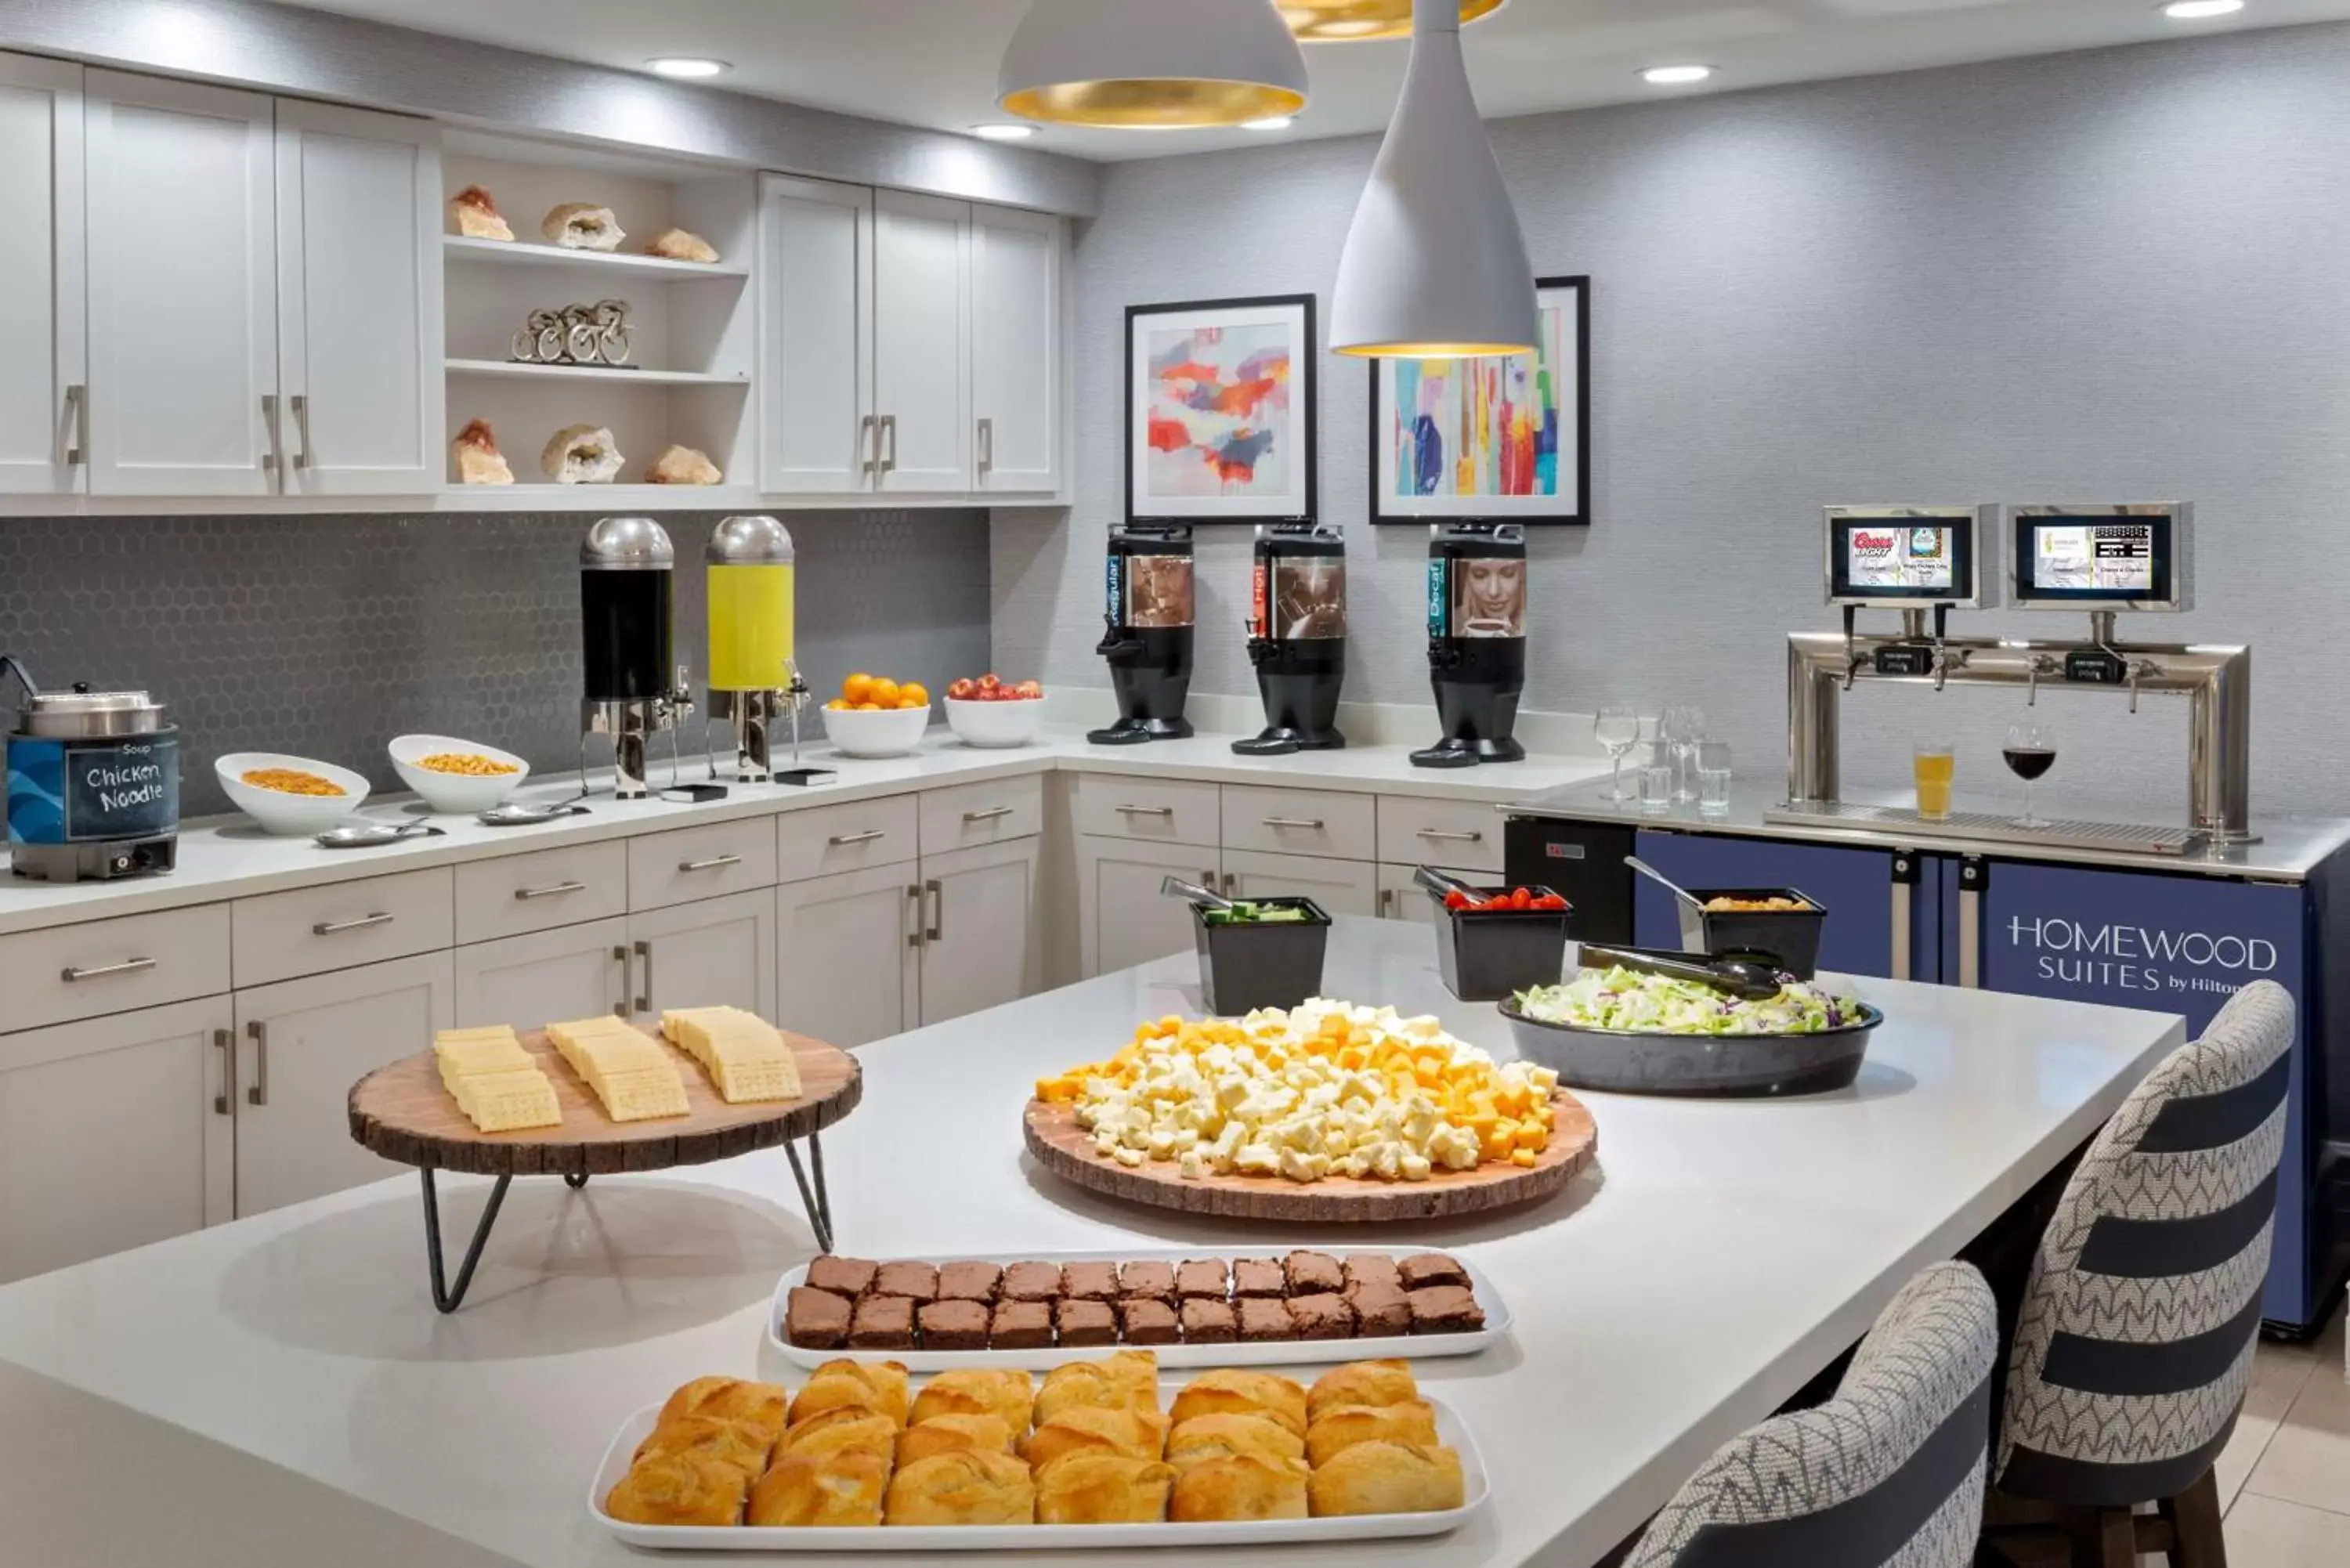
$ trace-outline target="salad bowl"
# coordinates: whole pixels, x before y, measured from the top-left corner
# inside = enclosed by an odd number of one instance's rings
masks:
[[[1630,982],[1651,1008],[1603,1009],[1586,1005],[1596,978],[1589,974],[1572,985],[1524,992],[1500,1005],[1523,1058],[1555,1070],[1565,1085],[1593,1091],[1671,1096],[1781,1096],[1828,1093],[1849,1086],[1858,1076],[1872,1033],[1885,1020],[1877,1009],[1794,982],[1772,1002],[1740,1002],[1700,985],[1613,971],[1596,983]],[[1621,1019],[1596,1020],[1617,1012],[1648,1012],[1655,1020],[1620,1027]]]

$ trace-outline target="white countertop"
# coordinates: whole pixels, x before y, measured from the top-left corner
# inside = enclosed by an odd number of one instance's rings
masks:
[[[796,1376],[763,1361],[764,1312],[777,1276],[814,1251],[779,1150],[666,1177],[598,1178],[577,1195],[552,1179],[515,1183],[462,1313],[439,1317],[427,1294],[417,1182],[411,1175],[0,1289],[0,1449],[42,1459],[0,1467],[0,1517],[24,1562],[110,1563],[155,1561],[156,1520],[121,1497],[169,1498],[172,1526],[191,1542],[265,1542],[265,1561],[465,1563],[643,1564],[587,1519],[585,1491],[601,1452],[623,1417],[698,1374]],[[2092,1132],[2183,1030],[2165,1016],[1925,985],[1868,981],[1856,987],[1889,1016],[1853,1090],[1796,1101],[1704,1102],[1587,1096],[1599,1125],[1599,1168],[1550,1203],[1471,1223],[1365,1230],[1345,1241],[1463,1251],[1505,1292],[1516,1320],[1513,1338],[1478,1357],[1423,1368],[1479,1436],[1496,1494],[1478,1521],[1441,1541],[1286,1551],[1281,1563],[1587,1565],[1643,1521],[1722,1439],[1769,1413],[1855,1339],[1915,1269],[1952,1253]],[[1334,1238],[1127,1207],[1075,1191],[1033,1168],[1022,1152],[1018,1119],[1032,1078],[1122,1044],[1139,1018],[1198,1008],[1196,962],[1185,955],[868,1047],[863,1106],[827,1137],[826,1159],[842,1248],[868,1257],[1170,1244],[1237,1253]],[[1451,1000],[1434,973],[1430,934],[1415,927],[1345,919],[1335,929],[1326,991],[1437,1013],[1468,1039],[1513,1055],[1497,1011]],[[447,1180],[445,1236],[453,1256],[479,1212],[486,1184]],[[1056,1552],[1019,1560],[1087,1568],[1118,1560]],[[1252,1568],[1274,1553],[1234,1549],[1205,1555]],[[208,1544],[176,1561],[233,1562]]]

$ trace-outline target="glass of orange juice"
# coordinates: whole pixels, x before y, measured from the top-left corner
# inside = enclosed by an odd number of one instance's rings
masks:
[[[1945,821],[1950,814],[1955,774],[1954,750],[1948,744],[1928,744],[1917,746],[1914,756],[1914,777],[1918,815],[1927,822]]]

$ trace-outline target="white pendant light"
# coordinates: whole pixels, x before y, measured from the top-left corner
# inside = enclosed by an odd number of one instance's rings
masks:
[[[1461,55],[1458,0],[1417,0],[1413,50],[1394,117],[1351,225],[1341,261],[1332,313],[1331,347],[1336,352],[1367,358],[1456,358],[1532,352],[1540,336],[1534,274],[1517,217],[1475,103]]]
[[[1003,57],[998,102],[1010,114],[1047,122],[1128,129],[1171,129],[1237,126],[1244,121],[1297,113],[1307,102],[1308,80],[1303,52],[1271,0],[1033,0]]]
[[[1305,43],[1327,43],[1377,41],[1409,36],[1412,30],[1413,0],[1276,0],[1278,8],[1295,34]],[[1502,8],[1507,0],[1456,0],[1463,25],[1482,19]]]

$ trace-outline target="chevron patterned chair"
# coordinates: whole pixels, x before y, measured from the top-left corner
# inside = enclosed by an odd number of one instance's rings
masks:
[[[2042,1241],[2021,1307],[1999,1438],[1988,1541],[2012,1562],[2043,1561],[2036,1545],[2085,1568],[2134,1568],[2140,1552],[2164,1552],[2175,1568],[2225,1568],[2213,1463],[2232,1432],[2252,1373],[2286,1123],[2295,1014],[2289,992],[2264,981],[2234,996],[2200,1039],[2171,1054],[2134,1093],[2090,1146]]]
[[[1996,1306],[1989,1287],[1973,1266],[1954,1262],[1932,1266],[1911,1280],[1879,1317],[1828,1403],[1770,1419],[1722,1447],[1652,1522],[1624,1568],[1965,1568],[1975,1561],[1988,1459],[1991,1376],[1998,1356]]]

